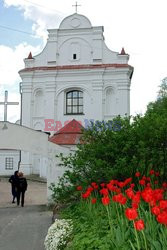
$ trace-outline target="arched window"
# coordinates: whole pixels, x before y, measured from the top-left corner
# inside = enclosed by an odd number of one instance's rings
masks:
[[[66,93],[66,114],[83,114],[83,93],[82,91],[74,90],[72,91],[70,91]]]

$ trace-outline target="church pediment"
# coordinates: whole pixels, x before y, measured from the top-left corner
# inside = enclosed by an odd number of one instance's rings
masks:
[[[63,20],[60,25],[59,27],[60,31],[62,29],[68,29],[85,28],[90,28],[92,27],[91,23],[88,18],[82,15],[76,13],[74,14],[69,16],[64,19]]]
[[[30,53],[27,59],[25,59],[25,68],[48,67],[76,65],[111,64],[128,64],[129,55],[125,53],[124,49],[122,49],[121,53],[115,52],[109,49],[106,45],[104,39],[103,30],[104,32],[103,26],[92,26],[92,25],[88,18],[82,15],[75,13],[75,14],[68,16],[62,20],[60,24],[58,29],[48,29],[48,38],[47,43],[45,47],[41,53],[35,56]]]

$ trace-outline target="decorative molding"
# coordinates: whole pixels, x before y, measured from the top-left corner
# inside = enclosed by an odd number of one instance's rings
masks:
[[[27,68],[21,70],[20,73],[26,72],[37,71],[51,71],[62,70],[66,70],[83,69],[96,69],[113,68],[131,68],[131,66],[127,64],[85,64],[83,65],[70,65],[54,66],[41,66],[37,67]]]
[[[73,18],[71,21],[71,26],[74,28],[78,28],[81,24],[81,23],[80,19],[76,18]]]

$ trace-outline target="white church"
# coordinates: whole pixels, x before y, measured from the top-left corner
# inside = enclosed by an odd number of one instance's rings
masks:
[[[95,26],[94,28],[88,18],[76,13],[66,17],[60,24],[58,29],[48,29],[48,39],[45,47],[41,53],[35,56],[30,53],[28,57],[24,60],[25,64],[25,68],[20,70],[19,73],[22,80],[21,87],[21,126],[34,130],[50,133],[50,137],[46,134],[50,143],[59,145],[59,151],[73,150],[79,141],[81,126],[85,127],[91,121],[111,120],[118,115],[124,116],[130,114],[130,90],[131,80],[133,73],[133,67],[128,64],[129,56],[123,49],[119,52],[115,52],[110,50],[105,43],[103,26]],[[17,155],[13,156],[14,162],[20,159],[20,167],[25,174],[38,174],[43,177],[47,177],[48,160],[46,156],[42,156],[37,153],[28,152],[21,150],[21,156],[17,150]],[[0,159],[4,157],[2,150],[0,152]],[[71,120],[72,127],[68,127]],[[41,147],[40,143],[36,147]],[[78,128],[75,124],[79,124]],[[12,172],[16,169],[12,168]]]

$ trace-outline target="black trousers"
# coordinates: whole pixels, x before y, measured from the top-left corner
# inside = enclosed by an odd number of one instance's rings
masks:
[[[20,197],[21,199],[21,206],[24,206],[24,202],[25,192],[24,190],[21,190],[17,192],[17,205],[20,205]]]
[[[13,184],[12,186],[12,190],[13,200],[14,201],[16,197],[17,199],[17,193],[16,188]]]

